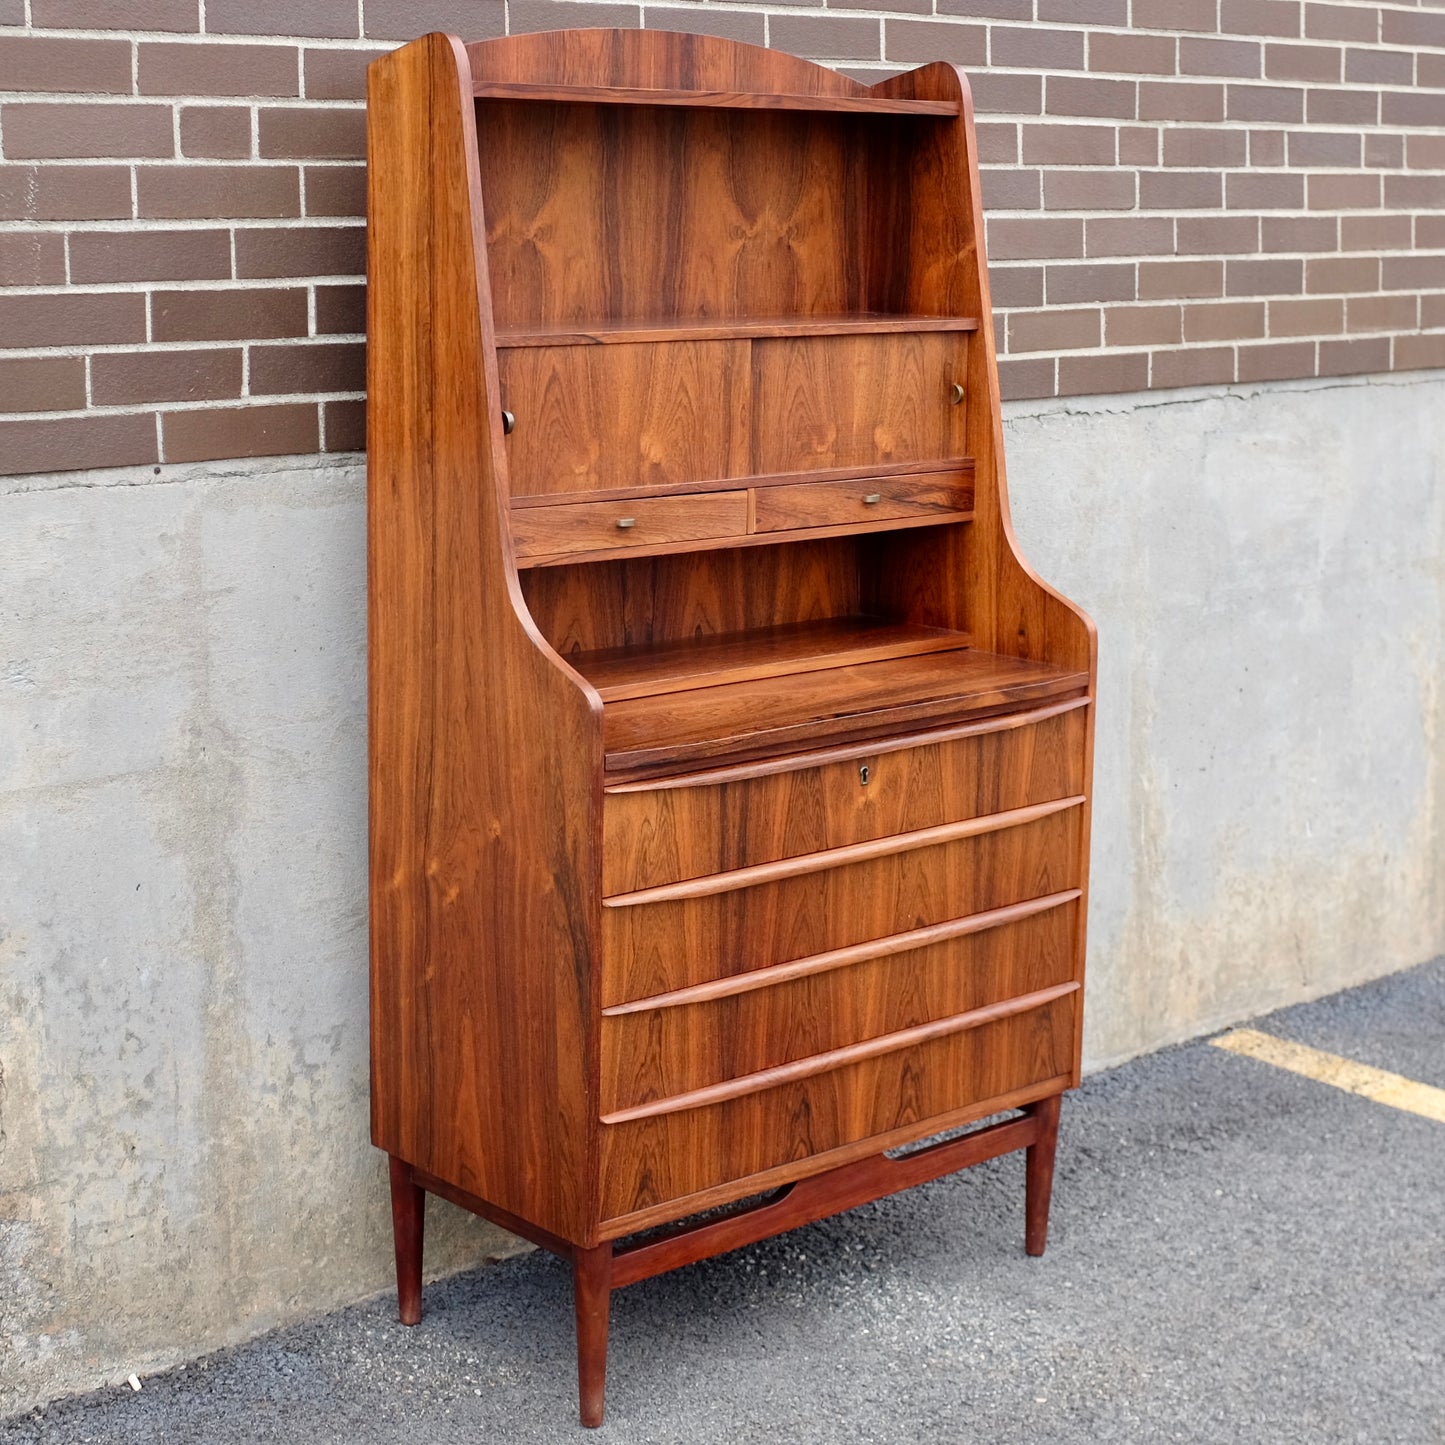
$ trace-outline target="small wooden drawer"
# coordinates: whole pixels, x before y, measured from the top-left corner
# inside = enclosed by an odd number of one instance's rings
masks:
[[[863,748],[857,747],[610,789],[604,795],[603,888],[609,896],[1083,794],[1085,781],[1087,707],[1079,705],[1056,711],[988,720],[961,728]]]
[[[736,491],[610,502],[594,502],[553,506],[514,507],[511,514],[514,545],[518,559],[534,559],[559,554],[575,554],[743,535],[747,528],[747,492]]]
[[[969,513],[973,506],[973,489],[969,483],[939,476],[926,476],[795,484],[756,488],[754,494],[754,530],[760,532],[858,524],[945,514]]]

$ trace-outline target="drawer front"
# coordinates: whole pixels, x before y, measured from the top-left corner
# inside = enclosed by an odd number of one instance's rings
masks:
[[[726,781],[610,792],[604,798],[604,893],[616,894],[832,848],[1080,794],[1084,789],[1086,709],[1082,706],[1030,724],[996,722],[965,736],[810,765],[802,758],[785,770]]]
[[[603,1005],[610,1006],[822,953],[1079,887],[1082,809],[1068,805],[1040,819],[946,842],[734,888],[620,906],[608,899],[603,908]]]
[[[898,952],[899,941],[882,940],[884,951],[855,962],[718,997],[606,1015],[602,1019],[602,1113],[610,1114],[757,1073],[1068,983],[1080,976],[1076,951],[1080,903],[1071,892],[1027,917]]]
[[[740,535],[747,529],[747,494],[742,491],[672,497],[519,508],[512,509],[512,533],[517,557],[522,560],[559,553],[583,553]]]
[[[523,496],[635,487],[640,489],[745,475],[749,460],[748,341],[706,341],[649,344],[531,347],[498,352],[502,405],[515,416],[515,428],[506,441],[512,496]]]
[[[758,340],[752,346],[753,371],[754,465],[758,475],[908,462],[965,455],[964,423],[967,401],[954,405],[951,387],[966,384],[966,333],[917,333]]]
[[[926,478],[892,478],[760,487],[754,493],[755,531],[762,532],[876,522],[970,512],[973,500],[972,486],[961,481],[930,477]]]
[[[601,1130],[603,1215],[614,1219],[737,1182],[727,1197],[738,1198],[758,1190],[744,1182],[771,1169],[787,1169],[794,1178],[811,1171],[798,1162],[855,1144],[854,1157],[928,1135],[995,1110],[989,1106],[1024,1095],[1042,1096],[1050,1083],[1067,1083],[1072,1075],[1078,995],[1076,991],[1033,1009],[978,1027],[716,1104],[606,1125]]]

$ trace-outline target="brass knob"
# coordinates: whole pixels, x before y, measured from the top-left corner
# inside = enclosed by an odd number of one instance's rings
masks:
[[[617,528],[623,530],[634,528],[636,524],[636,519],[632,517],[624,517],[618,519],[616,523]]]
[[[950,392],[950,401],[952,405],[958,405],[962,403],[965,395],[965,391],[962,384],[956,382],[951,385]]]
[[[881,500],[881,493],[874,493],[865,496],[862,500],[864,505],[871,506],[878,504]]]
[[[501,414],[502,416],[503,429],[504,435],[510,435],[514,431],[515,425],[515,417],[513,413],[504,409]]]

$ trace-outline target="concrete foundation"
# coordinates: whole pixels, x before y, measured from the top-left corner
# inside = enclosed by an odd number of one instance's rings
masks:
[[[0,483],[0,1379],[0,1413],[194,1355],[386,1286],[390,1252],[383,1169],[367,1138],[363,471],[353,461],[295,460],[21,478]],[[1445,950],[1445,374],[1014,406],[1008,436],[1016,529],[1040,573],[1093,611],[1102,635],[1087,1054],[1092,1067],[1419,962]],[[427,1249],[431,1272],[511,1249],[509,1239],[438,1205]]]

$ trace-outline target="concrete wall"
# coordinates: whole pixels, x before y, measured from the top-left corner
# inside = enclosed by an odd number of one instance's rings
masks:
[[[390,1250],[380,1160],[367,1143],[365,990],[364,485],[355,460],[305,460],[20,478],[0,487],[0,1384],[0,1412],[205,1351],[386,1285]],[[1445,950],[1445,766],[1440,678],[1445,668],[1445,375],[1019,405],[1009,421],[1017,529],[1039,570],[1093,610],[1103,638],[1087,1055],[1093,1066],[1412,964]],[[503,1237],[436,1205],[428,1266],[440,1272],[510,1246]]]

